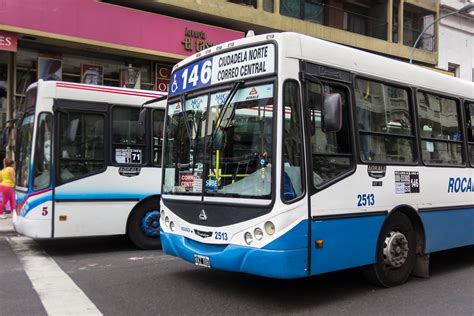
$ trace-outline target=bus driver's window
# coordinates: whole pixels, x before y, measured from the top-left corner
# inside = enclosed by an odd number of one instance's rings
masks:
[[[319,83],[309,82],[307,86],[307,102],[308,112],[310,116],[310,124],[309,131],[311,136],[310,143],[313,170],[312,177],[314,186],[319,187],[341,176],[352,169],[352,155],[350,141],[350,129],[348,105],[347,90],[339,86],[325,85],[322,87]],[[323,129],[322,114],[322,103],[325,94],[331,94],[336,92],[342,96],[342,127],[340,131],[336,132],[327,132]]]
[[[33,189],[36,190],[45,188],[50,185],[51,163],[51,148],[52,126],[52,118],[51,114],[47,113],[42,113],[39,117],[39,121],[37,133],[36,138],[35,150],[34,163],[34,178]]]
[[[301,116],[299,110],[299,92],[298,83],[294,81],[287,81],[284,86],[283,95],[284,122],[283,139],[283,158],[284,170],[282,175],[283,179],[282,197],[284,201],[289,201],[295,199],[303,194],[303,184],[302,179],[303,167],[303,153],[301,120]]]

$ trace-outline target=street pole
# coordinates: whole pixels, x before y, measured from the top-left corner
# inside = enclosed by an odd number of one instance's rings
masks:
[[[422,37],[425,32],[434,24],[443,19],[449,16],[460,13],[467,13],[472,10],[474,9],[474,3],[469,3],[460,9],[445,15],[441,16],[428,25],[419,35],[416,40],[411,49],[409,63],[412,64],[413,56],[416,46]]]

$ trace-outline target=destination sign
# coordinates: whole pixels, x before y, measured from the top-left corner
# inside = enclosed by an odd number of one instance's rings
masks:
[[[170,87],[169,96],[171,96],[206,86],[242,79],[274,73],[275,71],[275,47],[271,44],[264,45],[236,50],[204,59],[180,69],[173,74]]]

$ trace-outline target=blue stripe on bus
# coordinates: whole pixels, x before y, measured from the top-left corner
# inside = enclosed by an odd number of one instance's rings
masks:
[[[294,240],[302,240],[302,231],[307,231],[308,222],[305,219],[288,232],[280,237],[275,241],[261,249],[236,245],[214,245],[202,243],[178,235],[161,232],[161,241],[164,253],[180,257],[194,264],[194,255],[201,255],[209,257],[212,268],[229,271],[246,273],[275,278],[298,278],[308,276],[307,267],[308,259],[307,238],[300,248],[290,248],[296,245]],[[284,249],[277,249],[280,245]]]
[[[371,264],[375,262],[376,247],[377,241],[380,231],[385,219],[384,215],[359,217],[337,219],[317,220],[312,223],[312,229],[311,274],[313,275],[354,267]],[[323,240],[323,248],[318,248],[315,247],[315,240]]]
[[[432,210],[425,212],[419,212],[425,229],[426,239],[426,252],[428,253],[474,244],[474,208],[472,207],[463,209],[441,210],[438,211]]]

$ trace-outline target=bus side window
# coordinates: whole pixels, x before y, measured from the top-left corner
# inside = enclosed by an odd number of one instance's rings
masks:
[[[353,161],[350,140],[350,126],[347,91],[345,88],[341,88],[334,86],[324,85],[323,88],[320,84],[313,82],[308,82],[307,87],[307,108],[311,126],[310,131],[311,133],[310,146],[313,170],[312,175],[312,179],[314,187],[319,187],[332,180],[342,175],[352,169]],[[337,132],[325,132],[322,127],[322,109],[323,95],[329,93],[339,93],[342,98],[342,128]]]
[[[142,165],[146,163],[147,159],[146,155],[147,151],[146,136],[145,129],[139,127],[140,109],[122,106],[114,106],[112,110],[112,151],[113,163],[118,164],[127,164]]]
[[[470,160],[470,164],[474,167],[474,103],[466,103],[466,117],[467,130],[468,140],[468,155]]]
[[[283,134],[283,162],[284,166],[283,170],[283,180],[282,197],[284,201],[289,201],[295,199],[303,194],[303,182],[302,178],[303,172],[303,143],[301,119],[299,104],[299,87],[297,81],[288,81],[284,83],[283,94],[284,124]]]
[[[417,92],[417,97],[422,153],[423,161],[427,164],[438,164],[463,165],[463,143],[461,130],[459,108],[456,100],[447,98],[424,92]]]
[[[95,113],[70,112],[66,113],[60,113],[59,136],[60,134],[59,145],[59,151],[61,154],[59,162],[59,181],[64,182],[68,181],[98,172],[105,167],[105,153],[103,136],[105,133],[104,125],[105,121],[105,116]]]

